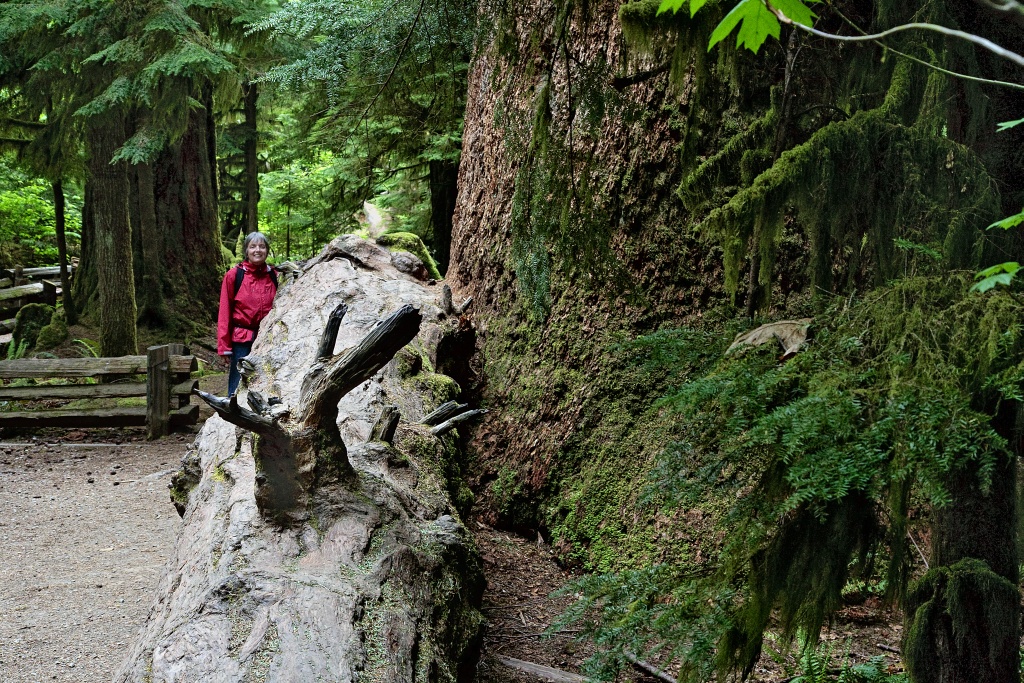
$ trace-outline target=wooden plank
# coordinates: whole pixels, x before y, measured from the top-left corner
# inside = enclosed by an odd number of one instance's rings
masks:
[[[126,375],[146,373],[146,356],[124,356],[124,357],[106,358],[42,359],[27,359],[0,361],[0,378],[7,379],[24,377],[28,378],[67,377],[94,377],[115,374]]]
[[[125,356],[113,358],[40,359],[27,359],[0,361],[0,379],[27,378],[77,377],[96,377],[106,375],[140,375],[146,373],[147,363],[146,356]],[[189,373],[198,369],[198,362],[194,356],[171,356],[170,361],[170,370],[174,373]]]
[[[176,426],[195,425],[198,421],[201,407],[197,404],[192,404],[171,412],[169,422],[172,427]]]
[[[47,280],[42,280],[43,291],[41,297],[41,302],[54,307],[56,306],[59,285]]]
[[[591,680],[580,675],[525,661],[512,658],[498,656],[496,659],[506,666],[534,676],[543,681],[548,681],[552,683],[587,683]]]
[[[146,396],[146,383],[133,383],[49,385],[14,387],[0,387],[0,400],[76,399],[91,398],[117,398]]]
[[[35,295],[42,294],[44,290],[44,286],[42,282],[38,282],[19,286],[11,287],[0,290],[0,302],[4,302],[10,300]]]
[[[146,406],[135,406],[110,409],[79,410],[25,411],[0,413],[0,427],[38,428],[47,427],[81,428],[98,427],[140,427],[146,424]]]
[[[109,409],[33,411],[0,412],[0,427],[27,428],[59,427],[66,428],[79,428],[142,427],[146,426],[146,406],[132,406]],[[196,424],[199,416],[199,405],[192,405],[170,413],[170,426],[183,426]]]
[[[170,350],[168,345],[148,347],[147,357],[147,439],[152,440],[166,436],[169,430],[170,388],[169,366]]]
[[[48,266],[46,267],[25,268],[22,272],[22,277],[35,280],[55,278],[60,278],[60,266]],[[74,270],[73,266],[69,265],[68,268],[69,275],[73,274]]]

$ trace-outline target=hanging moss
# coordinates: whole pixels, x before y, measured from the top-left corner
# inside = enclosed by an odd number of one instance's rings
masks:
[[[968,295],[969,273],[903,280],[855,299],[838,300],[820,317],[810,346],[782,364],[774,348],[764,347],[726,356],[704,376],[689,382],[661,405],[677,412],[687,437],[676,447],[666,450],[652,478],[652,491],[667,509],[701,509],[705,501],[730,501],[719,525],[725,540],[715,568],[675,576],[667,584],[638,584],[639,573],[583,582],[588,599],[606,599],[596,635],[622,626],[618,616],[625,605],[610,600],[633,596],[629,608],[641,624],[664,623],[664,628],[643,627],[630,632],[636,643],[665,643],[700,626],[700,621],[724,609],[716,631],[704,635],[717,641],[718,672],[751,671],[760,653],[763,634],[774,618],[784,636],[802,633],[810,643],[841,603],[843,588],[851,578],[867,578],[884,563],[892,599],[902,599],[909,563],[904,544],[910,495],[943,509],[952,502],[952,483],[970,476],[982,491],[990,489],[996,467],[1010,456],[1009,443],[993,426],[1004,402],[1018,398],[1024,374],[1024,308],[1014,294]],[[967,623],[977,630],[982,619],[994,625],[1009,618],[998,607],[983,616],[970,615],[970,594],[1009,603],[999,576],[990,571],[982,577],[966,576],[954,593],[926,582],[912,591],[910,603],[926,621],[934,604],[959,604]],[[678,593],[684,588],[700,596],[716,596],[714,605],[698,611]],[[637,595],[653,592],[638,605]],[[922,633],[933,633],[923,620]],[[698,670],[698,661],[683,664]]]

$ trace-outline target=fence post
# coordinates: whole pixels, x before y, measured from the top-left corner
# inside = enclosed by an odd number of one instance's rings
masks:
[[[169,432],[170,384],[170,348],[166,345],[148,347],[147,352],[147,439],[151,440],[166,436]]]

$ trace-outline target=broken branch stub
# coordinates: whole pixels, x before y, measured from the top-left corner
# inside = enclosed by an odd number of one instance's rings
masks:
[[[406,304],[380,323],[355,347],[327,361],[322,361],[323,367],[314,366],[304,380],[301,394],[300,423],[308,427],[327,429],[336,424],[338,413],[337,404],[345,394],[374,376],[399,350],[410,342],[418,333],[422,316],[413,306]]]

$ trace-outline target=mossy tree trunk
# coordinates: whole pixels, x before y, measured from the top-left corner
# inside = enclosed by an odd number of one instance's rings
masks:
[[[930,570],[911,589],[905,616],[905,656],[912,683],[1020,683],[1020,607],[1017,538],[1017,457],[1001,460],[992,472],[983,472],[971,463],[953,473],[948,482],[950,503],[933,511]],[[995,427],[1014,444],[1017,439],[1014,424],[1017,407],[1008,402],[997,416]]]
[[[245,206],[244,211],[244,230],[246,234],[258,231],[258,204],[260,199],[258,157],[258,129],[257,124],[258,84],[250,81],[243,85],[244,101],[243,145],[244,149],[244,178],[245,182],[244,195]]]
[[[157,290],[146,292],[154,301],[173,302],[174,323],[185,328],[192,323],[202,324],[212,321],[216,313],[222,266],[215,179],[216,162],[212,152],[213,122],[207,111],[195,108],[190,115],[187,127],[182,137],[162,152],[153,164],[153,208],[157,230],[155,244],[144,249],[153,249],[161,273],[145,280],[147,286]]]
[[[96,272],[99,303],[100,351],[103,356],[133,355],[137,353],[135,288],[132,267],[131,228],[128,203],[129,183],[125,162],[110,163],[115,153],[127,138],[124,113],[113,111],[103,116],[101,120],[90,121],[87,128],[88,163],[89,181],[92,187],[91,208],[94,223],[91,255]]]

